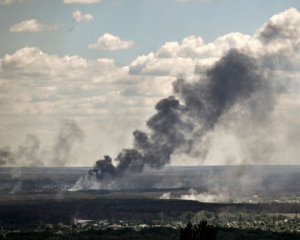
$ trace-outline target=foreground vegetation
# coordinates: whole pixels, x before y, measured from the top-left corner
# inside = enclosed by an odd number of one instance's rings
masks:
[[[0,240],[67,240],[97,240],[101,239],[110,240],[156,240],[160,239],[167,240],[242,240],[300,240],[300,233],[275,233],[270,231],[252,230],[246,230],[230,228],[218,228],[215,238],[185,238],[180,233],[180,229],[169,227],[150,227],[138,229],[137,228],[129,228],[115,229],[110,228],[106,229],[97,229],[84,230],[72,229],[72,231],[67,231],[63,229],[48,229],[43,231],[33,230],[29,230],[6,232],[2,230]]]
[[[217,228],[215,239],[199,238],[203,240],[255,240],[300,240],[300,221],[298,214],[300,207],[299,203],[258,203],[254,204],[214,203],[202,203],[194,201],[151,199],[139,197],[123,193],[122,198],[118,195],[109,195],[94,193],[80,193],[44,194],[39,194],[5,196],[0,201],[0,240],[60,240],[103,239],[107,240],[120,239],[134,239],[193,240],[199,239],[182,237],[182,231],[188,222],[196,224],[203,220],[208,224]]]
[[[0,231],[0,240],[78,240],[98,239],[113,240],[121,239],[122,240],[154,240],[158,239],[169,240],[263,240],[300,240],[300,220],[297,215],[289,214],[271,214],[231,213],[214,213],[206,211],[201,211],[196,213],[188,212],[184,212],[181,216],[180,221],[171,218],[162,213],[158,214],[156,219],[150,224],[140,224],[132,222],[119,221],[113,222],[106,220],[97,221],[93,220],[85,220],[75,219],[72,224],[62,224],[64,223],[52,224],[14,225],[3,227]],[[200,221],[199,218],[207,219]],[[187,225],[183,222],[189,222]]]

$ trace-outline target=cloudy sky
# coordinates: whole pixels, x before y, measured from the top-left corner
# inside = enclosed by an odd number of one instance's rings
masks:
[[[286,159],[284,163],[297,164],[298,147],[294,145],[298,138],[295,129],[299,128],[300,106],[300,63],[300,1],[290,0],[95,0],[0,0],[0,148],[18,152],[25,149],[29,142],[34,145],[39,158],[52,151],[56,151],[64,134],[74,139],[66,143],[70,150],[57,165],[75,166],[91,166],[95,160],[105,154],[116,155],[121,148],[132,146],[132,131],[137,128],[145,129],[145,121],[154,113],[154,106],[157,101],[172,94],[172,83],[179,77],[192,81],[213,64],[231,48],[236,48],[260,59],[272,59],[272,66],[268,65],[274,74],[274,81],[279,81],[286,88],[275,107],[275,129],[282,129],[273,136],[280,139],[281,145],[286,144],[286,150],[282,156]],[[241,151],[238,134],[224,132],[219,126],[212,135],[209,148],[210,152],[204,160],[192,159],[188,157],[174,157],[172,164],[213,164],[240,163]],[[54,157],[45,157],[45,161],[38,159],[37,165],[53,166]],[[27,159],[7,165],[35,165],[35,162],[26,163]],[[275,165],[281,161],[274,160]],[[293,147],[288,141],[293,141]]]

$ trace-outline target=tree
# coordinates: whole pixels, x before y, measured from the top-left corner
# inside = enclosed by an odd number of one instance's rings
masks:
[[[186,227],[180,231],[180,240],[216,240],[217,234],[217,228],[211,225],[208,225],[207,221],[200,221],[200,223],[193,225],[190,223],[188,223]]]
[[[185,228],[180,230],[180,240],[194,240],[194,235],[193,237],[194,233],[193,226],[190,221]]]

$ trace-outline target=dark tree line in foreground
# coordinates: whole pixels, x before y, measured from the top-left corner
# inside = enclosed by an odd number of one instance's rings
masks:
[[[180,230],[180,240],[216,240],[217,238],[217,236],[218,228],[211,225],[208,225],[207,221],[203,220],[204,221],[200,221],[200,223],[193,225],[190,223],[188,223],[186,227]]]

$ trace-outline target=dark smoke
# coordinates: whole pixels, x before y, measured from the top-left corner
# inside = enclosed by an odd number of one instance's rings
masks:
[[[174,92],[176,96],[171,96],[165,99],[160,100],[155,107],[157,112],[147,121],[148,133],[143,132],[139,130],[135,130],[133,134],[134,138],[134,148],[124,150],[116,157],[115,161],[116,165],[113,165],[113,159],[106,155],[104,159],[97,161],[95,165],[89,172],[90,177],[95,176],[99,179],[120,177],[129,172],[140,172],[147,166],[154,168],[159,168],[170,162],[170,158],[174,151],[183,151],[186,153],[191,153],[197,142],[197,146],[206,134],[213,129],[222,116],[226,113],[236,104],[242,104],[248,100],[255,92],[268,88],[267,83],[263,77],[263,72],[259,67],[255,59],[235,50],[231,50],[223,57],[210,69],[206,72],[205,77],[195,82],[187,82],[181,78],[174,83]],[[197,150],[200,157],[203,153],[204,149]]]
[[[90,170],[90,176],[95,174],[98,179],[102,179],[107,176],[121,176],[126,172],[141,172],[146,165],[155,168],[160,168],[169,162],[170,157],[174,150],[184,144],[185,141],[184,136],[180,131],[181,127],[185,125],[181,118],[183,107],[180,105],[178,100],[171,96],[171,97],[164,99],[157,103],[156,107],[157,113],[147,121],[147,125],[150,130],[150,134],[137,130],[133,132],[134,140],[134,148],[130,149],[125,149],[119,154],[115,160],[119,164],[115,167],[113,164],[112,160],[109,156],[105,156],[104,159],[97,161],[93,169]]]

